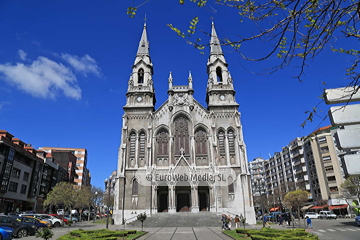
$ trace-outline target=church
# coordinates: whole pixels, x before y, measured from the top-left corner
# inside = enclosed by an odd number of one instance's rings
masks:
[[[115,196],[114,200],[113,217],[115,224],[122,224],[136,219],[137,214],[145,212],[149,215],[160,213],[165,214],[175,214],[179,212],[191,212],[195,214],[201,211],[207,211],[219,214],[244,215],[248,224],[256,224],[248,165],[238,104],[235,97],[234,83],[229,71],[215,28],[212,22],[210,45],[210,52],[207,64],[207,70],[208,78],[206,90],[206,106],[202,106],[193,96],[194,92],[191,73],[188,77],[188,85],[174,85],[171,71],[168,80],[167,100],[159,108],[155,109],[156,96],[153,81],[153,65],[150,56],[146,24],[144,26],[132,71],[128,84],[122,125],[121,140],[118,152],[118,166],[114,192]]]

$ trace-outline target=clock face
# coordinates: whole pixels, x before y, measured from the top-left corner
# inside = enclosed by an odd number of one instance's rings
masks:
[[[142,101],[142,97],[140,96],[139,96],[136,98],[137,102],[141,102]]]
[[[220,100],[224,101],[226,99],[225,95],[220,95],[219,99],[220,97]]]

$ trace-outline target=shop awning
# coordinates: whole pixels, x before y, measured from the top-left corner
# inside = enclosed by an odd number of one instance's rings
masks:
[[[345,204],[341,205],[330,205],[329,208],[330,210],[339,209],[344,209],[348,207],[348,204]]]
[[[315,206],[310,209],[322,209],[328,207],[328,205],[324,205],[322,206]]]
[[[276,211],[280,208],[278,207],[274,207],[276,208],[272,208],[268,211],[273,212],[271,211]]]
[[[311,205],[305,206],[300,209],[301,210],[306,210],[314,206],[312,203]]]

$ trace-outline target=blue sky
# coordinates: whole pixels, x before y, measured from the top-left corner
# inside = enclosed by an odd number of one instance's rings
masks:
[[[237,11],[211,4],[205,9],[196,8],[190,2],[181,7],[177,1],[162,0],[150,1],[139,8],[137,18],[131,19],[126,14],[126,8],[133,4],[138,5],[143,1],[117,0],[64,0],[60,1],[46,0],[1,0],[0,8],[0,129],[6,130],[27,143],[31,143],[36,148],[46,146],[88,148],[88,167],[92,173],[92,185],[103,187],[105,178],[117,167],[117,157],[127,85],[142,31],[144,15],[146,14],[151,57],[154,65],[154,83],[158,108],[167,98],[167,78],[172,70],[175,85],[187,84],[188,71],[192,72],[196,100],[204,105],[207,78],[206,67],[209,49],[205,49],[203,56],[168,28],[166,24],[171,24],[184,30],[188,28],[190,19],[198,15],[200,19],[197,29],[197,36],[208,42],[209,38],[198,30],[209,32],[211,27],[211,17],[213,17],[219,37],[229,37],[235,40],[237,34],[249,35],[254,28],[247,22],[240,23]],[[313,123],[308,123],[304,129],[300,126],[307,116],[304,112],[317,105],[324,86],[321,82],[326,82],[328,88],[345,86],[347,82],[343,71],[348,64],[345,55],[331,53],[328,48],[306,68],[306,75],[301,83],[292,77],[299,71],[294,64],[272,75],[257,75],[249,71],[260,71],[273,65],[278,59],[270,59],[263,62],[246,62],[230,49],[223,48],[236,89],[236,98],[240,106],[245,141],[249,161],[259,156],[266,158],[297,137],[307,135],[319,127],[329,125],[328,119],[321,123],[321,117],[315,117]],[[268,43],[258,42],[244,46],[246,53],[260,57],[269,47]],[[325,116],[329,106],[319,104],[320,116]]]

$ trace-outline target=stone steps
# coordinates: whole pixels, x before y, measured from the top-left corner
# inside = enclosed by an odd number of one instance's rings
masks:
[[[211,227],[221,227],[221,215],[216,215],[216,213],[208,212],[191,213],[189,212],[178,212],[176,213],[158,213],[154,214],[150,217],[148,216],[144,223],[144,227],[150,228],[153,227],[200,227],[204,226]],[[137,220],[130,223],[125,224],[129,227],[141,227],[141,222]]]

